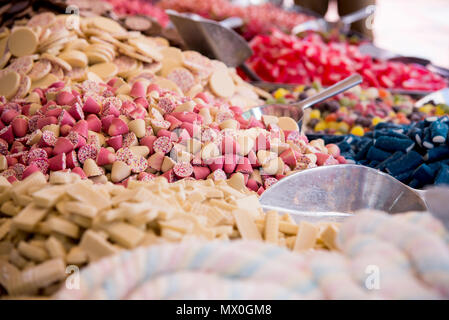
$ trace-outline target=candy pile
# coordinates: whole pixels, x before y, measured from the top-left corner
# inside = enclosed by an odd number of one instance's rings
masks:
[[[78,19],[74,16],[66,15],[56,15],[50,12],[34,15],[25,25],[17,23],[13,30],[3,28],[0,37],[0,68],[4,68],[0,73],[0,94],[11,100],[25,98],[27,94],[36,88],[46,88],[56,81],[63,80],[67,83],[74,82],[81,82],[87,79],[102,83],[116,76],[120,76],[132,83],[139,78],[144,78],[162,88],[193,96],[200,92],[207,92],[214,98],[236,104],[245,108],[261,104],[258,94],[268,97],[269,95],[243,82],[233,69],[228,69],[223,63],[211,60],[193,51],[182,51],[168,45],[167,39],[147,37],[136,31],[128,32],[117,22],[107,18],[96,16]]]
[[[52,172],[48,183],[44,175],[38,171],[22,181],[12,184],[0,176],[0,286],[10,295],[50,295],[66,277],[66,264],[81,267],[122,250],[145,246],[196,239],[204,241],[238,239],[263,241],[285,247],[298,252],[313,249],[336,249],[336,239],[339,224],[325,222],[314,224],[303,222],[296,224],[288,214],[280,216],[274,211],[263,213],[256,194],[246,189],[243,175],[239,173],[228,180],[212,181],[183,180],[170,184],[161,176],[152,182],[131,181],[126,188],[111,183],[95,184],[89,180],[82,180],[76,173]]]
[[[363,137],[358,137],[353,135],[341,136],[319,136],[327,143],[334,143],[340,148],[343,156],[358,163],[381,170],[390,174],[402,182],[414,188],[419,188],[431,184],[449,184],[449,140],[448,136],[449,126],[449,116],[442,117],[430,117],[423,121],[406,125],[400,125],[385,123],[378,124],[373,131],[368,133]],[[320,135],[310,135],[311,138],[316,138]]]
[[[358,86],[319,104],[313,106],[307,122],[307,133],[332,134],[342,135],[350,133],[361,137],[365,132],[370,131],[380,122],[388,122],[398,124],[407,124],[425,119],[430,116],[441,116],[449,114],[449,106],[444,104],[427,104],[419,108],[414,106],[416,100],[407,95],[393,94],[384,89],[371,87],[364,89]],[[273,93],[274,100],[270,99],[267,103],[290,103],[304,99],[320,91],[321,85],[307,86],[300,85],[291,92],[284,89],[279,89]]]
[[[73,87],[58,82],[43,90],[35,90],[26,102],[5,102],[1,107],[0,154],[0,172],[11,181],[20,180],[38,170],[45,174],[49,172],[70,169],[84,177],[108,178],[114,182],[127,183],[128,179],[148,180],[161,173],[171,182],[186,177],[224,179],[236,172],[243,173],[249,188],[260,193],[279,179],[292,172],[321,165],[344,163],[345,159],[340,156],[338,148],[313,141],[309,143],[306,137],[299,134],[297,122],[287,117],[264,116],[263,121],[242,119],[240,108],[223,104],[210,104],[206,95],[202,93],[193,99],[162,89],[156,84],[138,80],[131,86],[114,77],[108,84],[99,84],[89,80]]]
[[[270,3],[259,4],[255,5],[250,5],[243,7],[233,4],[227,0],[162,0],[157,4],[162,8],[175,10],[179,12],[190,12],[198,14],[207,18],[220,21],[230,17],[238,17],[242,18],[244,22],[244,26],[241,32],[245,38],[250,39],[259,34],[268,32],[273,28],[277,28],[289,32],[293,27],[312,18],[303,13],[288,11],[281,9]]]
[[[449,250],[444,240],[448,235],[443,226],[429,215],[424,213],[409,213],[390,216],[377,212],[363,212],[351,218],[342,225],[338,241],[341,252],[316,251],[298,254],[270,245],[253,242],[241,241],[232,242],[164,244],[136,250],[105,259],[88,267],[81,271],[80,290],[61,289],[53,298],[60,299],[447,299],[449,295]]]
[[[248,61],[250,67],[263,79],[270,82],[308,84],[314,81],[319,81],[325,86],[333,84],[356,72],[363,76],[365,86],[369,86],[385,88],[400,88],[412,90],[434,91],[446,87],[447,83],[444,78],[431,72],[422,66],[397,62],[377,61],[359,51],[357,46],[342,42],[335,42],[325,43],[318,34],[309,34],[303,39],[274,30],[270,35],[259,35],[253,39],[250,44],[255,54]]]

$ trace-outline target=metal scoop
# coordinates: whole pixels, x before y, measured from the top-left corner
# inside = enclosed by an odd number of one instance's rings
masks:
[[[248,119],[252,116],[259,120],[265,115],[285,116],[290,117],[297,121],[300,128],[301,128],[304,114],[304,110],[314,105],[349,89],[361,83],[363,79],[359,74],[354,74],[339,82],[302,101],[290,104],[272,104],[255,107],[243,113],[243,118]]]
[[[366,7],[349,14],[342,17],[336,22],[330,22],[322,18],[308,21],[301,24],[297,25],[292,29],[291,34],[298,34],[309,30],[314,31],[328,32],[336,28],[337,28],[345,32],[349,31],[350,25],[355,22],[367,18],[375,12],[375,5],[371,5]]]
[[[449,106],[449,88],[447,88],[439,90],[427,95],[419,100],[415,102],[415,107],[420,107],[428,103],[434,102],[432,103],[437,104],[448,104]]]
[[[253,53],[252,50],[244,38],[243,38],[230,28],[230,26],[235,26],[238,22],[234,19],[225,20],[224,24],[212,20],[206,19],[198,15],[194,14],[179,13],[173,10],[165,10],[174,26],[188,48],[199,52],[211,58],[219,60],[223,62],[230,67],[241,67],[244,72],[253,80],[258,81],[262,80],[244,63]]]
[[[296,220],[321,221],[319,220],[341,221],[350,216],[356,211],[362,209],[376,209],[392,214],[409,211],[424,211],[429,210],[439,214],[439,218],[449,227],[449,189],[416,190],[400,182],[391,176],[378,170],[360,165],[347,164],[319,167],[296,173],[281,180],[265,191],[260,198],[260,203],[265,210],[276,210],[280,212],[289,212]],[[445,197],[441,197],[441,190],[448,192]]]

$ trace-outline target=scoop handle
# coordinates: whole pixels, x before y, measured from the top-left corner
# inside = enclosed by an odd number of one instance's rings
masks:
[[[341,81],[321,91],[315,95],[311,96],[300,102],[293,104],[304,110],[310,107],[315,104],[323,101],[334,96],[351,88],[361,83],[363,79],[359,74],[354,74]]]
[[[359,20],[361,20],[368,17],[375,12],[376,8],[376,6],[375,5],[371,5],[366,7],[365,7],[349,14],[342,17],[341,17],[340,21],[345,25],[349,25]]]

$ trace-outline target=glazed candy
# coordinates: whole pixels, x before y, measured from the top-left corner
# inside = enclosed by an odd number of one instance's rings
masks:
[[[416,100],[407,95],[393,94],[386,90],[372,87],[368,88],[355,87],[324,102],[313,106],[312,110],[307,118],[307,133],[328,134],[336,134],[338,135],[350,133],[361,137],[366,132],[370,132],[379,122],[385,122],[399,124],[407,124],[425,119],[430,116],[443,116],[449,113],[449,106],[444,104],[439,104],[435,105],[430,103],[418,108],[414,106]],[[270,100],[266,103],[290,103],[302,100],[316,93],[321,89],[321,85],[316,83],[311,86],[299,86],[290,92],[290,91],[280,88],[273,93],[274,100]]]

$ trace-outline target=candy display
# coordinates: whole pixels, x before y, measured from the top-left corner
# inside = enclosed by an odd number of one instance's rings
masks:
[[[262,103],[258,96],[261,92],[241,80],[233,69],[229,69],[218,61],[212,61],[195,52],[181,50],[169,46],[166,39],[145,37],[138,32],[128,32],[119,24],[113,20],[97,16],[73,20],[73,16],[63,15],[56,16],[49,11],[35,16],[24,26],[11,31],[7,28],[3,32],[1,54],[3,58],[0,82],[9,84],[0,89],[0,94],[9,99],[22,99],[35,88],[46,88],[55,82],[69,79],[73,82],[92,80],[99,82],[107,81],[113,77],[118,76],[132,82],[140,77],[157,84],[161,87],[191,96],[207,91],[217,98],[245,107],[251,107]],[[223,75],[224,81],[231,82],[226,88],[217,90],[209,89],[209,79],[216,71]],[[212,85],[216,84],[218,80],[212,80]],[[19,76],[19,83],[15,80]]]
[[[377,212],[361,212],[342,225],[338,240],[340,252],[317,251],[298,254],[270,245],[244,241],[207,243],[195,242],[151,246],[102,260],[89,266],[81,272],[80,290],[63,289],[54,295],[56,299],[201,299],[205,296],[215,299],[444,299],[449,297],[449,251],[447,245],[447,232],[439,222],[426,213],[409,213],[390,216]],[[373,281],[367,276],[376,274],[380,270],[380,279],[372,277]]]
[[[239,173],[227,180],[183,180],[170,184],[162,176],[150,182],[130,181],[128,188],[108,182],[95,184],[89,180],[82,180],[76,173],[60,172],[51,172],[49,183],[41,172],[36,172],[23,180],[12,185],[4,178],[0,177],[1,214],[7,217],[0,220],[0,269],[8,271],[0,274],[0,285],[6,289],[8,294],[13,296],[42,294],[48,296],[57,288],[54,284],[64,280],[66,264],[81,267],[127,249],[173,242],[199,240],[208,241],[219,240],[223,241],[240,239],[262,241],[285,247],[297,252],[313,249],[336,249],[336,237],[339,227],[337,223],[325,222],[314,224],[303,222],[297,225],[288,214],[280,216],[276,211],[263,213],[256,194],[245,187],[243,174]]]
[[[445,214],[449,177],[449,107],[443,91],[422,99],[419,92],[398,95],[398,89],[430,92],[447,87],[448,80],[416,64],[376,60],[359,52],[358,44],[337,28],[327,35],[306,32],[300,36],[288,35],[292,27],[313,17],[266,2],[255,2],[243,7],[241,2],[222,0],[183,1],[115,0],[33,0],[0,4],[0,299],[406,299],[449,299],[449,233]],[[244,23],[236,30],[249,41],[255,54],[246,62],[262,79],[277,83],[273,92],[261,90],[274,84],[248,82],[239,70],[185,47],[164,9],[195,13],[217,21],[238,16]],[[288,116],[284,109],[263,107],[272,103],[289,104],[309,98],[323,89],[355,73],[362,75],[364,82],[304,111],[303,123]],[[425,193],[415,189],[420,206],[411,207],[399,183],[372,179],[377,187],[368,192],[353,175],[364,166],[378,169],[413,188],[424,189],[437,184]],[[407,202],[406,209],[391,210],[389,203]],[[290,175],[306,170],[307,184]],[[381,208],[391,214],[361,208]],[[342,210],[336,203],[352,204]],[[379,172],[368,170],[377,179]],[[424,212],[398,212],[417,209]]]
[[[366,134],[362,137],[352,135],[338,136],[319,136],[323,139],[322,143],[335,144],[339,147],[341,153],[347,160],[378,169],[388,173],[400,181],[414,188],[420,188],[430,184],[449,184],[449,146],[448,142],[449,116],[442,117],[430,117],[423,121],[406,125],[400,125],[388,123],[381,123],[376,126],[373,131]],[[316,134],[309,137],[316,139]]]
[[[333,84],[356,72],[362,75],[364,79],[364,86],[371,86],[379,88],[400,88],[410,90],[435,91],[447,86],[447,81],[439,75],[433,73],[422,66],[415,64],[405,64],[401,62],[377,61],[367,55],[362,55],[357,46],[344,42],[335,42],[325,43],[320,35],[312,33],[302,38],[274,30],[270,35],[259,35],[251,40],[250,45],[254,52],[248,62],[249,66],[264,80],[272,82],[286,83],[309,84],[314,81],[319,81],[325,86]]]
[[[439,104],[429,103],[421,107],[415,107],[416,100],[409,95],[397,94],[393,94],[384,89],[355,87],[325,102],[313,106],[308,118],[307,127],[307,132],[311,134],[315,133],[320,134],[336,134],[338,135],[350,133],[361,137],[366,132],[371,131],[379,122],[386,122],[398,124],[407,124],[425,119],[430,116],[443,116],[449,114],[449,106],[445,104]],[[282,88],[275,91],[273,94],[274,99],[266,102],[269,103],[293,103],[304,99],[314,94],[320,90],[321,85],[315,84],[312,86],[299,86],[291,92]]]

